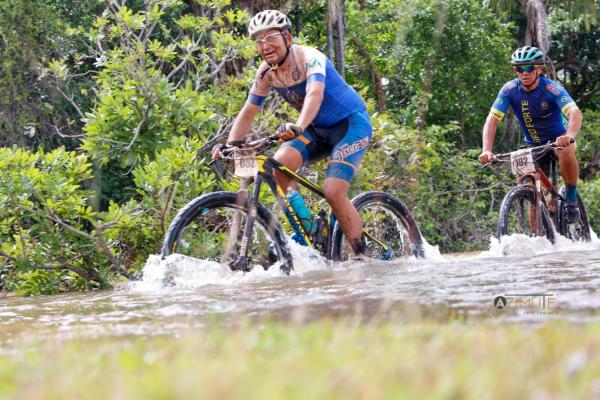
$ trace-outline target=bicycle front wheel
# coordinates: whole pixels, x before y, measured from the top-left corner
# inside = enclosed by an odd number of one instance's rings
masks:
[[[239,256],[240,245],[247,218],[247,198],[244,194],[229,192],[214,192],[197,198],[193,200],[180,210],[172,222],[165,236],[161,254],[163,258],[173,253],[177,253],[200,259],[224,263],[231,267],[235,263]],[[277,264],[284,273],[289,274],[293,267],[291,254],[288,247],[282,227],[273,215],[262,204],[258,204],[253,230],[248,246],[248,255],[250,259],[250,266],[261,265],[265,270]]]
[[[386,260],[412,254],[423,257],[422,238],[418,227],[408,208],[396,198],[385,192],[365,192],[354,198],[352,202],[359,213],[363,224],[363,231],[367,233],[365,237],[367,248],[366,255],[371,258]],[[352,248],[345,237],[339,223],[336,223],[333,233],[331,259],[342,261],[350,259],[353,254]]]
[[[591,237],[590,228],[587,213],[582,199],[577,192],[577,198],[580,212],[580,216],[579,220],[571,224],[567,224],[565,216],[566,213],[565,208],[565,203],[561,201],[560,208],[559,220],[560,222],[560,233],[564,236],[574,241],[590,241]],[[562,187],[560,192],[564,199],[566,195],[566,189]]]
[[[535,213],[535,192],[530,186],[517,186],[509,191],[503,200],[501,205],[497,231],[498,238],[514,234],[523,234],[531,237],[536,236],[536,225],[537,223]],[[543,230],[549,241],[554,242],[554,231],[548,211],[546,207],[542,205],[542,216]]]

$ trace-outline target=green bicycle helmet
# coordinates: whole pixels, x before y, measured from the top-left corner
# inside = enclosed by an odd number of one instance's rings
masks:
[[[511,61],[512,65],[540,65],[544,64],[544,53],[536,47],[530,46],[525,46],[518,49],[513,53],[511,57]]]

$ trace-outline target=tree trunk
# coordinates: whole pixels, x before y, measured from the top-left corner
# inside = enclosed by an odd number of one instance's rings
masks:
[[[383,87],[382,82],[382,78],[377,66],[370,55],[364,43],[356,36],[352,34],[351,40],[355,47],[358,54],[364,59],[365,63],[371,74],[372,81],[375,91],[377,107],[377,111],[381,113],[385,112],[385,96]]]
[[[519,0],[520,6],[526,18],[527,22],[524,45],[534,46],[543,51],[546,56],[550,50],[550,38],[548,22],[548,17],[544,3],[540,0]],[[550,59],[546,57],[546,71],[550,78],[554,80],[557,79],[554,65]]]
[[[331,47],[333,47],[333,52],[335,56],[334,62],[337,70],[344,79],[345,77],[345,72],[344,68],[345,62],[345,56],[344,52],[345,48],[345,30],[343,4],[343,0],[329,0],[328,3],[327,24],[328,38],[328,54],[332,55]]]
[[[447,8],[448,6],[443,3],[439,3],[439,7],[431,42],[431,51],[428,59],[425,64],[425,69],[424,76],[418,103],[418,115],[416,123],[419,136],[419,142],[423,141],[423,135],[426,124],[426,118],[428,111],[434,76],[437,58],[436,52],[439,50],[440,44],[440,40],[447,18]]]

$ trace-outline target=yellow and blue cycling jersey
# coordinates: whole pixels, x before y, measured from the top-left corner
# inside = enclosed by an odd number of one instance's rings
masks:
[[[284,70],[272,69],[265,61],[259,68],[247,101],[252,104],[261,106],[272,89],[276,91],[297,110],[301,111],[308,86],[314,82],[323,82],[324,86],[323,100],[313,123],[298,137],[283,145],[293,147],[302,155],[304,163],[308,164],[329,155],[327,177],[343,179],[350,182],[360,167],[360,162],[371,139],[372,128],[364,101],[354,89],[344,81],[327,57],[316,49],[306,46],[293,45],[288,58],[293,64]]]
[[[553,141],[567,131],[567,121],[565,117],[571,108],[576,106],[575,102],[563,87],[556,82],[540,75],[538,87],[530,92],[526,92],[518,79],[507,82],[500,91],[490,111],[495,118],[501,121],[510,105],[514,111],[524,134],[525,142],[532,145]]]

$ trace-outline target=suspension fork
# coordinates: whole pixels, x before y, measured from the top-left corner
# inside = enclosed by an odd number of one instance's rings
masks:
[[[243,234],[240,245],[238,257],[235,261],[231,263],[230,267],[234,270],[250,271],[249,265],[251,260],[248,256],[248,251],[252,235],[254,222],[256,218],[258,205],[258,200],[263,179],[262,174],[256,174],[252,196],[248,199],[247,206],[247,216]]]
[[[231,259],[235,252],[242,228],[243,211],[235,210],[230,228],[228,233],[227,246],[225,251],[220,262],[224,263]],[[248,190],[247,190],[250,180],[248,177],[240,181],[240,187],[239,187],[237,200],[239,205],[243,205],[247,204]]]
[[[543,217],[543,209],[544,205],[543,200],[544,202],[543,195],[541,186],[541,182],[538,178],[535,181],[535,192],[536,214],[536,227],[535,231],[536,236],[544,236]]]

